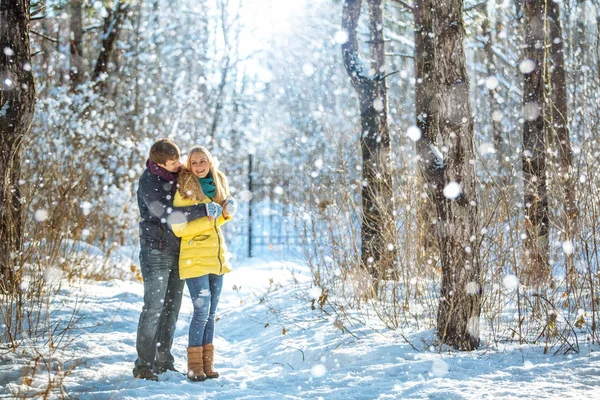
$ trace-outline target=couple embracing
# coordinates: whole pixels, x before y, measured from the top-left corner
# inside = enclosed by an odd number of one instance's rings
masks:
[[[144,288],[144,304],[138,325],[136,346],[138,355],[133,372],[135,378],[158,381],[157,375],[169,370],[176,371],[171,349],[185,284],[193,302],[193,316],[190,323],[187,353],[188,359],[187,377],[194,382],[220,376],[213,368],[214,352],[213,344],[215,315],[223,282],[223,275],[231,270],[228,253],[220,226],[232,218],[237,208],[237,204],[230,194],[226,176],[217,168],[209,151],[203,147],[194,147],[189,152],[186,166],[181,165],[179,148],[169,139],[160,139],[152,145],[145,170],[140,178],[137,198],[140,211],[140,262]]]

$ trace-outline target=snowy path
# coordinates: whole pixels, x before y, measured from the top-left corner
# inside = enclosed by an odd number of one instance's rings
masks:
[[[80,312],[86,316],[67,354],[61,354],[67,368],[75,367],[66,378],[64,387],[72,398],[83,399],[406,399],[600,399],[600,350],[582,346],[582,354],[573,356],[544,356],[539,349],[513,346],[497,351],[489,349],[463,354],[443,354],[427,351],[416,351],[393,332],[354,331],[360,340],[335,328],[331,318],[311,309],[309,292],[290,284],[293,275],[306,289],[310,279],[301,265],[280,261],[258,260],[240,262],[235,271],[227,275],[219,308],[221,319],[217,322],[216,367],[223,377],[196,384],[175,373],[162,374],[159,383],[135,380],[130,376],[135,356],[135,332],[142,302],[142,285],[136,282],[115,281],[82,285],[80,289],[87,295]],[[191,304],[186,292],[173,348],[177,367],[184,371]],[[16,359],[0,359],[0,398],[7,398],[24,387],[15,378],[19,376]],[[423,332],[412,336],[417,347],[424,347],[421,338],[431,334]],[[73,302],[76,291],[72,288],[64,292],[64,300]]]

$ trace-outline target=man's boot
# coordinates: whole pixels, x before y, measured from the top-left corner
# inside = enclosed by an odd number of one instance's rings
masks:
[[[137,379],[141,379],[153,381],[158,381],[158,376],[154,374],[151,370],[140,370],[134,377]]]

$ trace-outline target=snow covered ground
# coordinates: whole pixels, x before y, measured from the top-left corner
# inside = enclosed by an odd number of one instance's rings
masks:
[[[82,399],[428,399],[600,399],[600,349],[583,344],[579,355],[544,355],[541,348],[511,344],[501,348],[484,347],[479,351],[468,353],[441,352],[425,344],[431,342],[432,332],[405,333],[410,345],[396,332],[383,329],[374,321],[370,328],[351,327],[351,334],[336,327],[335,318],[312,308],[310,299],[317,293],[311,289],[309,270],[300,263],[278,260],[264,256],[256,259],[239,260],[234,271],[227,275],[219,308],[216,337],[216,367],[222,378],[194,383],[174,371],[161,375],[159,382],[136,380],[130,376],[135,354],[135,333],[142,304],[142,284],[134,281],[118,281],[81,283],[62,290],[57,302],[63,302],[64,318],[68,318],[75,301],[84,299],[79,306],[79,314],[83,316],[67,350],[56,356],[66,370],[63,387],[69,398]],[[48,377],[41,373],[26,387],[24,378],[23,356],[11,353],[0,356],[0,398],[12,398],[19,395],[34,394],[36,389],[45,387]],[[186,289],[174,347],[177,367],[184,372],[188,329],[192,308]]]

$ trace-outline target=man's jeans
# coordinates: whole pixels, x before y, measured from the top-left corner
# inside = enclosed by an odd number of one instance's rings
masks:
[[[133,371],[134,377],[143,370],[152,370],[159,373],[167,369],[173,368],[174,359],[171,353],[171,348],[177,320],[181,304],[184,283],[179,276],[179,251],[169,252],[156,249],[140,249],[140,261],[144,287],[144,306],[139,320],[136,345],[138,356]]]
[[[210,274],[185,280],[188,287],[193,304],[194,311],[189,330],[189,338],[188,347],[201,346],[205,344],[212,344],[213,340],[214,332],[215,315],[223,283],[223,275]]]

